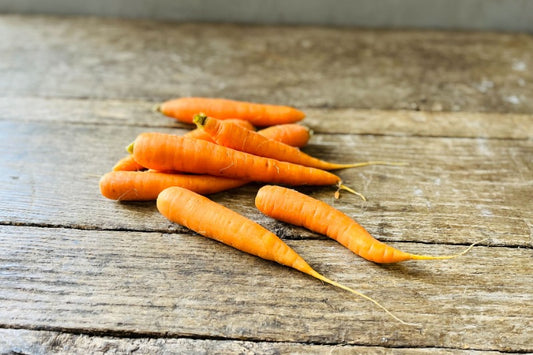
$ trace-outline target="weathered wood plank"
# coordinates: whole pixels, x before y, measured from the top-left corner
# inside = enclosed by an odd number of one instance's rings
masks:
[[[163,100],[171,97],[191,95],[212,96],[314,107],[428,110],[519,113],[533,113],[533,101],[528,99],[533,89],[533,36],[525,34],[462,32],[365,30],[344,28],[194,24],[180,24],[132,20],[1,15],[0,23],[0,96],[28,96]]]
[[[354,109],[336,109],[302,108],[308,116],[300,123],[307,125],[317,133],[342,134],[363,134],[417,136],[521,139],[533,138],[533,115],[500,113],[438,112],[416,111],[393,111]],[[171,127],[191,129],[192,125],[182,124],[175,120],[153,112],[152,107],[158,102],[139,100],[99,100],[25,97],[0,97],[0,120],[7,120],[19,122],[47,122],[157,127]]]
[[[533,170],[533,146],[529,140],[505,140],[339,135],[323,135],[317,134],[306,151],[321,158],[346,162],[372,160],[407,161],[410,165],[401,167],[379,166],[339,171],[346,184],[358,189],[368,197],[369,201],[365,203],[347,194],[339,201],[333,201],[333,187],[309,187],[301,190],[335,205],[355,218],[377,236],[386,240],[468,244],[476,240],[488,238],[496,245],[532,246],[532,212],[530,207]],[[139,132],[146,131],[145,127],[101,126],[54,123],[17,123],[3,120],[0,124],[0,150],[4,152],[0,157],[0,169],[4,172],[0,176],[0,221],[4,223],[61,226],[86,229],[166,230],[170,224],[155,212],[153,203],[116,203],[101,197],[97,181],[123,154],[124,148]],[[214,196],[216,200],[266,225],[286,237],[298,237],[306,234],[300,229],[288,228],[261,215],[252,204],[258,185],[251,185]],[[157,128],[161,131],[184,132],[171,128]]]
[[[533,351],[532,333],[524,331],[533,325],[532,293],[533,275],[531,249],[492,247],[476,247],[467,257],[439,262],[413,262],[384,267],[361,260],[330,240],[287,241],[322,274],[354,287],[380,301],[403,319],[422,323],[422,329],[400,325],[373,305],[287,268],[254,257],[202,237],[179,234],[111,231],[89,231],[62,229],[0,226],[1,327],[32,328],[95,334],[108,332],[123,333],[127,336],[139,335],[206,338],[223,338],[247,341],[273,341],[344,345],[365,345],[391,347],[426,347],[510,351]],[[397,247],[423,252],[427,246],[395,243]],[[449,252],[451,247],[434,245],[431,249],[436,253]]]
[[[292,343],[260,342],[233,340],[210,340],[179,338],[134,338],[62,333],[53,331],[41,331],[10,329],[0,329],[0,352],[8,354],[30,353],[35,355],[46,354],[93,354],[97,353],[142,354],[166,354],[170,353],[207,354],[300,354],[339,354],[337,355],[360,353],[375,355],[383,355],[392,351],[397,355],[408,354],[420,355],[437,353],[442,354],[500,354],[500,352],[434,348],[390,348],[377,346],[327,345]]]

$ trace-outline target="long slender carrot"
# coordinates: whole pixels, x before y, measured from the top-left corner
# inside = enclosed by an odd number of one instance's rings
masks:
[[[118,161],[113,167],[112,170],[115,171],[138,171],[145,170],[145,168],[135,161],[131,155],[131,154],[127,156],[126,156]]]
[[[220,119],[237,118],[250,121],[255,126],[269,126],[277,124],[292,123],[302,120],[305,116],[303,112],[292,107],[247,102],[217,98],[193,97],[184,97],[163,102],[157,109],[165,115],[186,123],[191,123],[195,113],[203,112],[209,115]]]
[[[247,183],[247,181],[236,179],[206,175],[196,175],[167,173],[148,171],[143,172],[137,171],[113,171],[102,176],[99,183],[100,188],[102,195],[110,199],[124,201],[133,201],[156,200],[158,194],[166,188],[173,186],[180,186],[196,192],[200,194],[210,194],[241,186]]]
[[[244,129],[233,124],[202,114],[196,114],[194,120],[198,127],[203,129],[210,134],[213,140],[219,144],[227,147],[248,153],[278,160],[311,167],[324,170],[330,170],[364,166],[374,164],[395,164],[397,163],[375,162],[368,162],[349,164],[339,164],[327,162],[313,157],[303,152],[297,148],[268,138],[256,132]]]
[[[326,235],[340,243],[358,255],[368,260],[378,263],[394,263],[409,260],[422,260],[451,259],[467,252],[474,246],[471,246],[459,254],[442,256],[417,255],[404,252],[390,246],[375,239],[360,225],[342,212],[323,202],[291,189],[268,185],[259,189],[255,201],[256,207],[264,214],[281,221],[304,227],[318,233]]]
[[[362,293],[327,278],[316,271],[299,255],[278,237],[255,222],[203,196],[179,187],[171,187],[161,192],[157,199],[157,208],[169,220],[184,226],[204,236],[218,241],[242,251],[295,269],[322,281],[352,293],[373,303],[382,309],[396,320],[404,324],[408,324],[394,315],[378,302]]]
[[[266,137],[286,144],[291,146],[300,148],[306,145],[313,134],[313,131],[308,127],[298,124],[281,124],[279,125],[275,125],[256,131],[260,134]]]
[[[200,174],[206,174],[260,182],[266,182],[290,185],[337,185],[339,189],[346,190],[360,196],[357,192],[344,185],[339,177],[326,171],[253,155],[201,140],[167,134],[150,132],[140,134],[129,148],[137,162],[148,168],[161,171],[176,171]]]
[[[204,130],[197,128],[185,133],[184,136],[191,138],[201,139],[206,140],[212,142],[214,142],[210,134],[209,134]],[[255,127],[248,121],[240,119],[227,119],[226,122],[230,122],[245,128],[246,129],[251,130],[255,130]]]

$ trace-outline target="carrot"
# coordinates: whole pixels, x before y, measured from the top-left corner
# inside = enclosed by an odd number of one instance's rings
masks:
[[[131,155],[129,155],[121,159],[113,166],[112,170],[115,171],[138,171],[145,170],[145,168],[136,162]]]
[[[135,171],[114,171],[103,175],[99,183],[100,188],[102,195],[110,199],[124,201],[131,201],[156,200],[159,193],[168,187],[175,186],[180,186],[191,190],[201,194],[209,194],[218,192],[244,185],[248,181],[205,175],[198,175],[176,174],[148,171],[143,172]]]
[[[268,126],[277,124],[292,123],[302,120],[305,116],[303,112],[288,106],[271,105],[216,98],[192,97],[184,97],[164,102],[156,109],[165,115],[186,123],[192,123],[194,115],[200,112],[204,112],[208,115],[221,119],[236,118],[247,120],[256,126]]]
[[[161,171],[177,171],[201,174],[206,174],[260,182],[266,182],[290,185],[337,185],[339,189],[343,189],[360,196],[357,192],[344,185],[339,177],[326,171],[248,154],[206,141],[162,133],[141,133],[128,148],[133,153],[134,159],[142,165],[148,168]]]
[[[398,318],[375,300],[361,293],[327,278],[316,271],[299,255],[278,237],[255,222],[205,197],[180,187],[171,187],[161,192],[157,199],[157,209],[169,220],[184,226],[206,237],[213,239],[242,251],[295,269],[322,281],[347,291],[372,302],[401,323],[408,324]]]
[[[325,170],[329,170],[364,166],[372,164],[382,164],[387,162],[369,162],[350,164],[339,164],[327,162],[313,157],[303,152],[297,148],[268,138],[256,132],[244,129],[233,124],[202,114],[195,115],[194,121],[199,128],[203,128],[209,134],[216,143],[233,149],[260,156]]]
[[[467,252],[472,248],[474,244],[462,252],[455,255],[439,256],[419,255],[407,253],[394,248],[373,238],[363,227],[342,212],[323,202],[296,191],[278,186],[265,186],[258,190],[255,201],[256,207],[264,214],[281,221],[304,227],[318,233],[326,235],[340,243],[358,255],[368,260],[378,263],[393,263],[408,260],[429,260],[454,258]]]
[[[286,144],[295,147],[303,147],[307,144],[313,133],[311,129],[305,126],[298,124],[279,124],[281,125],[276,125],[265,128],[256,132],[266,137]]]
[[[208,133],[201,129],[196,128],[186,133],[184,136],[191,138],[201,139],[206,140],[211,142],[215,142],[214,141]],[[255,128],[249,121],[238,119],[228,119],[225,121],[230,122],[236,124],[245,128],[249,130],[255,130]]]

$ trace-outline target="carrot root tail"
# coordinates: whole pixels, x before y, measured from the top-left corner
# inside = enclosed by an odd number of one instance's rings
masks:
[[[406,162],[399,162],[379,161],[366,161],[368,162],[364,162],[349,164],[343,164],[343,167],[348,168],[365,167],[363,166],[377,165],[398,166],[405,166],[409,164]]]
[[[309,274],[314,277],[324,282],[349,292],[359,297],[371,302],[375,305],[383,310],[387,314],[397,321],[404,325],[419,327],[420,329],[421,325],[419,324],[406,322],[401,319],[395,315],[380,303],[374,299],[360,292],[339,283],[329,279],[326,277],[313,270]]]
[[[161,104],[159,103],[157,104],[156,104],[152,107],[152,111],[155,112],[159,112],[159,113],[163,112],[161,110]]]
[[[475,246],[488,240],[488,238],[487,238],[480,240],[473,243],[459,253],[451,255],[436,256],[426,255],[417,255],[415,254],[411,256],[412,261],[413,260],[444,260],[456,258],[463,255],[467,253]]]
[[[363,201],[367,201],[366,197],[360,193],[349,187],[339,182],[337,186],[337,189],[335,193],[335,198],[338,199],[340,198],[340,190],[345,190],[355,195],[360,197]]]

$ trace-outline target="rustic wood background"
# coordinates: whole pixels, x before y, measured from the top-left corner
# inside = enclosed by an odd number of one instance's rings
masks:
[[[400,354],[533,352],[533,210],[533,39],[532,35],[473,32],[399,31],[311,27],[179,24],[133,20],[2,15],[0,19],[0,322],[0,353],[147,353],[166,352],[251,353],[396,353]],[[371,304],[287,268],[242,253],[173,225],[157,213],[154,203],[118,203],[101,197],[97,180],[124,154],[124,148],[138,133],[149,130],[182,133],[191,128],[151,111],[153,105],[166,99],[189,95],[224,97],[297,106],[309,115],[303,122],[316,132],[305,151],[321,158],[341,162],[384,160],[409,162],[409,166],[377,166],[339,171],[346,183],[368,196],[367,203],[347,194],[335,201],[332,187],[305,187],[302,191],[330,203],[356,219],[381,240],[410,252],[438,254],[455,253],[474,241],[487,239],[465,256],[452,260],[381,266],[366,262],[327,238],[267,218],[255,209],[252,201],[260,184],[252,184],[210,197],[230,207],[274,231],[323,274],[374,297],[404,320],[423,324],[421,329],[400,325]]]

